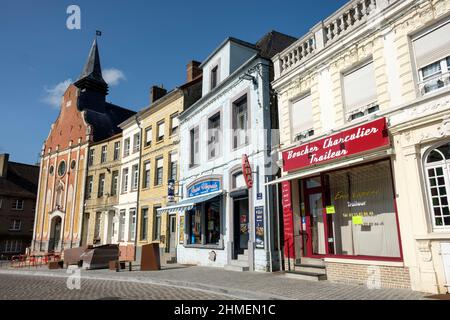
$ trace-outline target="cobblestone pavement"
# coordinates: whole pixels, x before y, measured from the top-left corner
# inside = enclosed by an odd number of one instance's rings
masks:
[[[66,278],[42,276],[14,275],[0,274],[0,300],[109,300],[205,300],[227,300],[231,297],[200,290],[186,289],[162,285],[105,280],[85,279],[81,280],[80,290],[69,290],[66,284]]]
[[[227,295],[241,299],[288,299],[311,300],[380,300],[384,299],[393,300],[409,300],[424,299],[428,294],[405,289],[370,289],[361,285],[338,284],[327,281],[310,281],[288,278],[282,273],[239,272],[227,271],[219,268],[173,265],[162,270],[145,272],[137,271],[122,271],[118,273],[107,270],[81,270],[82,279],[96,279],[105,285],[105,281],[128,282],[130,289],[134,287],[145,288],[144,284],[151,284],[148,290],[155,290],[155,285],[168,285],[186,289],[198,289],[205,290],[218,295]],[[44,275],[48,278],[59,277],[67,277],[66,270],[30,269],[13,270],[0,268],[0,276],[4,274],[18,274],[40,276]],[[58,281],[65,283],[60,279],[48,279],[48,281]],[[152,299],[152,294],[148,294],[145,299]],[[116,284],[110,286],[125,286],[125,284]],[[105,292],[105,296],[113,296],[115,295]],[[39,277],[40,281],[45,281],[45,279]],[[0,289],[4,286],[0,283]]]

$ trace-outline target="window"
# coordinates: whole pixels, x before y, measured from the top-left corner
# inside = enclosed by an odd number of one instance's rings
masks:
[[[75,169],[76,165],[76,161],[74,160],[72,160],[70,165],[70,169],[73,170]]]
[[[156,160],[155,180],[155,185],[157,186],[162,185],[163,181],[163,158],[161,157]]]
[[[159,142],[163,140],[164,138],[165,125],[164,121],[157,123],[157,135],[158,133],[157,141]]]
[[[201,245],[217,245],[220,243],[221,233],[221,197],[215,197],[214,199],[200,204],[194,207],[194,209],[187,211],[187,224],[188,244]]]
[[[218,82],[218,66],[216,66],[211,69],[210,78],[211,76],[210,83],[210,90],[212,90],[217,86]]]
[[[1,197],[0,199],[0,209],[2,209],[3,204],[3,200]]]
[[[49,171],[50,175],[52,175],[53,177],[54,171],[54,166],[52,166],[54,165],[50,166]]]
[[[232,122],[233,132],[233,148],[235,149],[246,145],[249,141],[248,137],[249,121],[247,103],[247,97],[246,95],[240,99],[233,104],[233,118]]]
[[[119,179],[119,171],[113,171],[112,174],[111,192],[111,196],[113,196],[117,195]]]
[[[322,213],[322,193],[316,194],[309,193],[306,199],[308,203],[317,227],[316,236],[313,235],[313,252],[325,252],[326,245],[330,254],[353,256],[364,256],[400,258],[400,249],[396,213],[390,161],[385,160],[370,164],[331,172],[323,175],[324,188],[329,196],[325,196],[325,205],[333,207],[335,212],[325,219]],[[326,232],[325,224],[329,230]]]
[[[137,209],[134,208],[130,209],[130,213],[129,220],[130,218],[129,227],[129,241],[134,241],[135,239],[136,221],[136,210]]]
[[[118,141],[114,143],[114,161],[118,160],[120,155],[120,141]]]
[[[101,221],[101,217],[102,213],[100,212],[96,212],[95,220],[94,237],[95,240],[99,240],[100,238],[100,233]]]
[[[132,189],[133,191],[138,189],[139,175],[139,168],[137,164],[132,166]]]
[[[21,229],[21,220],[16,220],[16,219],[11,221],[10,229],[8,230],[13,231],[20,231]]]
[[[153,235],[153,240],[156,241],[160,241],[161,231],[161,216],[157,211],[160,207],[155,206],[154,209],[154,221],[153,228],[154,226]]]
[[[129,170],[128,168],[124,168],[122,174],[122,193],[124,193],[128,192],[128,182]]]
[[[124,241],[125,237],[125,222],[126,210],[120,210],[119,219],[119,241],[122,242]]]
[[[150,161],[146,161],[144,164],[143,182],[142,188],[144,189],[150,187],[150,182],[151,166]]]
[[[173,135],[177,133],[178,131],[179,124],[178,113],[177,113],[171,116],[171,133],[169,134]]]
[[[105,174],[103,173],[104,174],[100,174],[99,177],[98,194],[98,198],[99,198],[103,197],[104,193],[105,181]]]
[[[143,240],[147,240],[148,234],[148,208],[143,208],[141,211],[142,215],[141,226],[141,232],[140,239]]]
[[[66,168],[66,163],[65,161],[61,161],[59,164],[58,169],[58,174],[61,178],[62,177],[65,175],[67,167]]]
[[[208,119],[208,159],[212,159],[219,156],[221,151],[220,148],[220,134],[221,126],[220,121],[221,123],[220,113],[218,113]]]
[[[92,194],[93,188],[93,176],[89,176],[87,177],[86,186],[86,199],[90,199]]]
[[[17,253],[21,252],[22,248],[22,241],[20,240],[7,240],[3,243],[5,243],[3,251],[5,253]]]
[[[101,151],[101,163],[105,163],[107,160],[107,146],[105,145],[106,146],[102,146]]]
[[[24,208],[24,200],[16,199],[14,199],[11,203],[11,209],[14,210],[23,210]]]
[[[373,112],[378,110],[378,107],[374,108],[377,104],[377,95],[373,62],[371,61],[343,75],[343,88],[345,108],[347,120],[350,121],[363,116],[369,114],[369,108]]]
[[[242,171],[237,171],[239,172],[234,173],[232,177],[232,185],[233,189],[238,189],[244,187],[246,187],[246,184]]]
[[[173,152],[170,155],[170,162],[169,179],[176,181],[177,180],[178,154],[179,153]]]
[[[88,155],[88,165],[91,166],[94,164],[94,159],[95,149],[90,149]]]
[[[423,95],[428,93],[450,85],[450,75],[449,71],[450,66],[449,62],[450,58],[450,39],[448,35],[450,34],[450,21],[447,20],[446,22],[427,30],[412,39],[414,51],[415,60],[419,76],[419,92]]]
[[[134,135],[133,142],[133,153],[139,152],[140,148],[140,133],[138,133]]]
[[[190,167],[194,166],[199,165],[199,127],[196,127],[190,130]]]
[[[146,135],[145,145],[146,147],[151,146],[152,142],[152,127],[147,127],[145,131]]]
[[[291,134],[292,140],[301,140],[314,135],[314,129],[312,107],[312,102],[311,93],[301,98],[291,104]]]
[[[434,228],[449,228],[450,226],[449,194],[450,188],[450,142],[432,150],[428,155],[425,162],[425,170],[428,183],[428,193],[430,204],[431,214]]]
[[[122,156],[126,157],[129,156],[130,152],[130,138],[128,138],[124,140],[124,155]]]

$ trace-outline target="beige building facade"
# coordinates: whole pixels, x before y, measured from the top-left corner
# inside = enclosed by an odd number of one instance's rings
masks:
[[[282,176],[277,182],[281,184],[284,222],[284,252],[286,268],[294,272],[303,272],[305,264],[316,265],[317,271],[333,281],[355,282],[374,287],[405,287],[433,293],[447,292],[450,281],[450,216],[449,212],[450,104],[450,0],[418,1],[357,0],[349,3],[317,25],[307,34],[274,58],[275,70],[274,89],[278,92],[280,124],[280,148]]]

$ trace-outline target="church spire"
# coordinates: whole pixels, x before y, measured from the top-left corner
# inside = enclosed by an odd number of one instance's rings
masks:
[[[95,90],[106,95],[108,91],[108,86],[104,79],[103,79],[100,61],[99,51],[97,43],[97,39],[94,39],[93,43],[90,50],[88,58],[80,76],[78,80],[74,84],[79,88],[84,89],[86,88]]]

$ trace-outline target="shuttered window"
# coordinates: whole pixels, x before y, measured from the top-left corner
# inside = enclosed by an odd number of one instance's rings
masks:
[[[305,96],[298,100],[293,102],[291,106],[292,136],[294,140],[297,135],[306,133],[312,130],[314,126],[313,125],[312,100],[311,95],[309,94]],[[305,134],[308,136],[310,134]]]
[[[369,105],[376,103],[377,97],[375,78],[374,72],[373,61],[372,61],[355,69],[344,75],[343,79],[345,106],[347,113],[353,113],[360,112],[364,113]]]
[[[416,63],[418,69],[422,68],[431,64],[437,61],[444,59],[448,56],[450,56],[450,20],[442,24],[413,39],[413,45]]]

